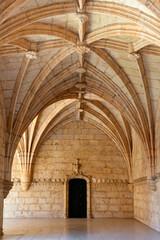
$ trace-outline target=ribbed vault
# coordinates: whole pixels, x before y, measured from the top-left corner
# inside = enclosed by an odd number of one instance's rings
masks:
[[[5,145],[5,180],[10,182],[12,164],[16,148],[21,166],[22,183],[23,189],[28,189],[32,180],[33,168],[39,149],[49,136],[66,124],[76,120],[89,122],[106,133],[115,143],[121,152],[128,168],[129,182],[133,183],[132,141],[132,130],[134,130],[143,144],[147,161],[148,179],[154,179],[156,175],[156,169],[159,153],[159,112],[158,101],[160,96],[159,71],[157,66],[160,61],[160,6],[158,1],[134,1],[133,6],[125,4],[126,1],[91,1],[87,0],[63,1],[54,1],[49,6],[48,1],[43,1],[43,5],[35,5],[35,1],[31,0],[24,1],[1,0],[0,5],[0,69],[1,75],[0,96],[1,106],[6,134]]]

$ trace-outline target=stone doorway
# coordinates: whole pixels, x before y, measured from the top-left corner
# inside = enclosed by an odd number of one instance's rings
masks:
[[[68,204],[69,208],[68,217],[71,218],[86,218],[87,216],[87,185],[86,180],[77,178],[75,178],[69,180],[69,202]]]

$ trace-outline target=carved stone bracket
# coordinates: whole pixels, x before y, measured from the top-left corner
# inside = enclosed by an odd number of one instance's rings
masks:
[[[6,180],[4,182],[4,190],[3,191],[4,199],[8,196],[9,192],[12,188],[13,186],[13,182]]]
[[[76,72],[81,74],[86,72],[86,69],[82,67],[78,67],[80,68],[77,68]]]

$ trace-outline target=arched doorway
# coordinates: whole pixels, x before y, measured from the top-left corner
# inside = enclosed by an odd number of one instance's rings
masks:
[[[68,204],[69,208],[68,217],[71,218],[86,218],[87,216],[87,185],[86,180],[77,178],[75,178],[69,180],[69,202]]]

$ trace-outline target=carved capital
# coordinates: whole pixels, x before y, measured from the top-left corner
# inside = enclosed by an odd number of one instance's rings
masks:
[[[10,180],[5,180],[4,183],[4,187],[3,194],[5,199],[8,195],[10,193],[8,192],[12,189],[13,185],[13,182],[9,181]]]
[[[26,57],[31,60],[33,60],[37,59],[37,52],[33,51],[30,51],[26,52]]]
[[[87,14],[82,12],[77,12],[79,13],[76,13],[75,17],[76,21],[78,21],[82,23],[86,23],[84,22],[88,21],[88,15]]]
[[[73,49],[76,53],[81,54],[87,53],[91,50],[90,49],[87,45],[76,45],[72,47],[74,48]]]

